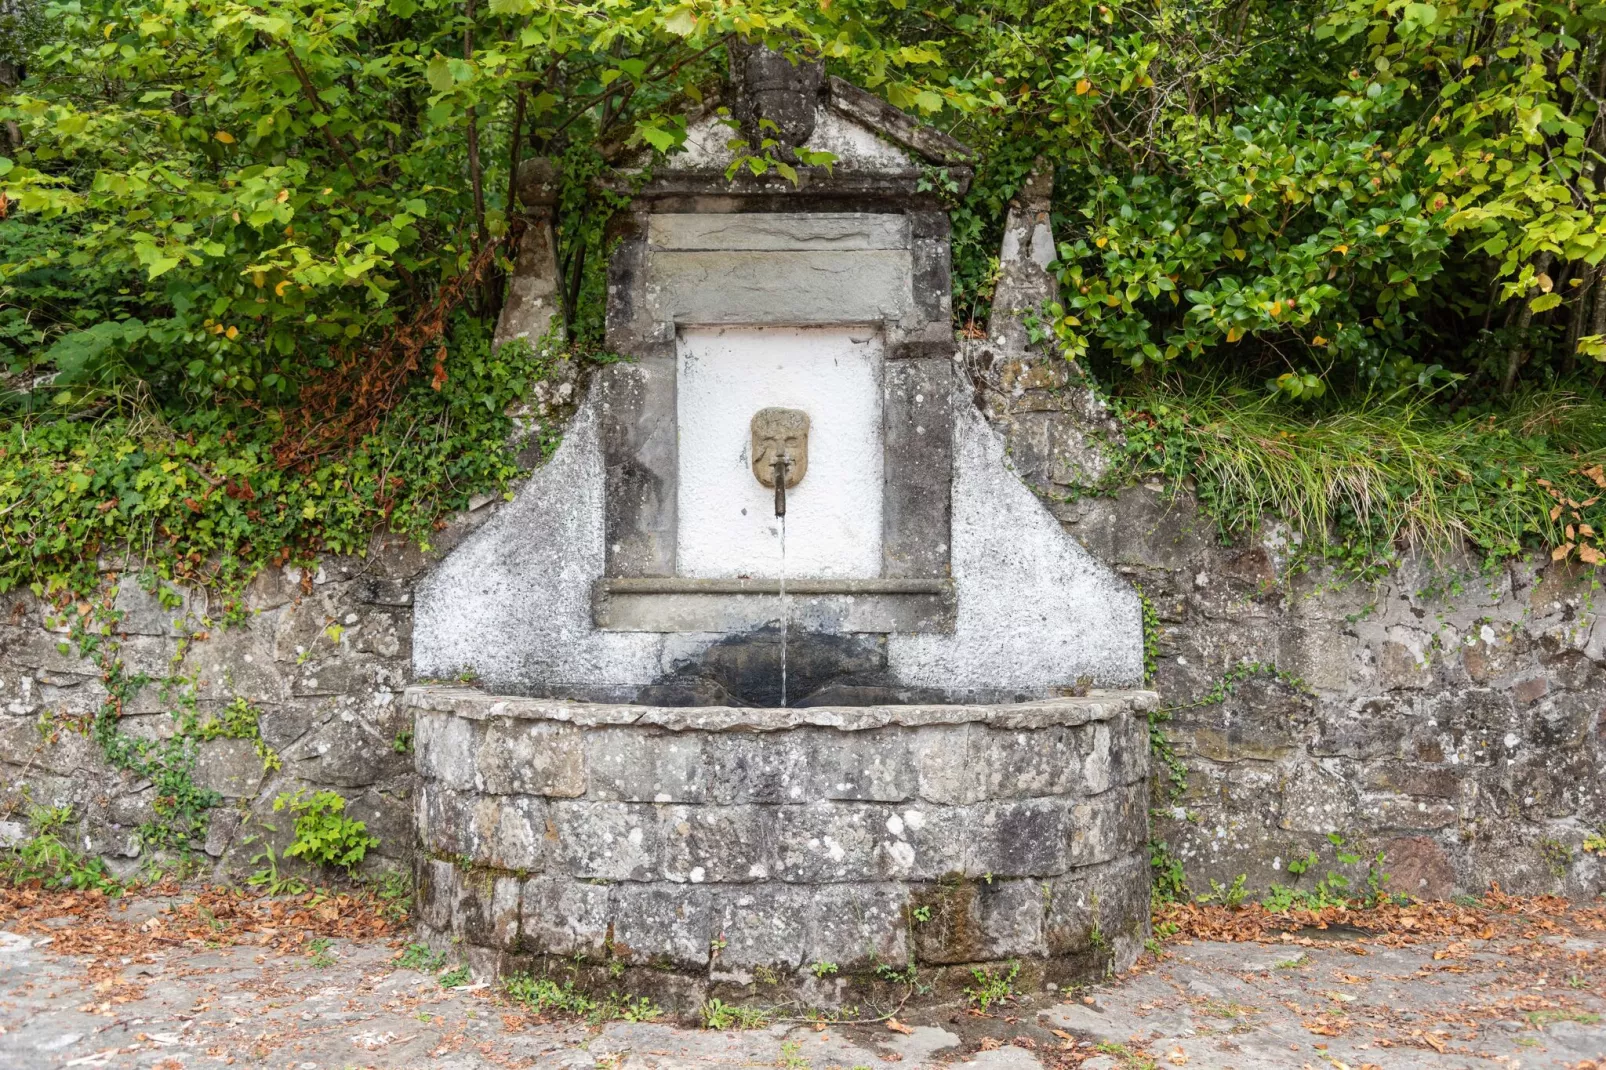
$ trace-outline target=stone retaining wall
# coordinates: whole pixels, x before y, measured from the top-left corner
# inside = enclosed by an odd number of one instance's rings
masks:
[[[415,712],[421,838],[419,916],[425,933],[439,943],[458,942],[478,970],[501,973],[559,963],[632,971],[632,981],[681,1009],[711,995],[837,1003],[911,963],[937,980],[947,971],[969,982],[968,966],[1020,959],[1042,980],[1086,979],[1132,964],[1147,934],[1147,692],[1117,692],[1012,706],[755,709],[611,706],[489,696],[469,689],[410,688],[406,702]]]

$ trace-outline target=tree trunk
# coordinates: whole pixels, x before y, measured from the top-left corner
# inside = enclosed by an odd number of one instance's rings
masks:
[[[7,89],[13,88],[19,83],[21,72],[13,62],[0,59],[0,88]],[[20,127],[15,121],[6,120],[3,124],[7,146],[12,151],[20,150],[22,144],[22,137]]]
[[[1532,300],[1545,291],[1536,283],[1521,302],[1521,309],[1516,326],[1517,333],[1508,351],[1505,373],[1502,379],[1502,394],[1509,394],[1515,386],[1520,368],[1530,353],[1529,336],[1533,318]],[[1546,273],[1554,260],[1553,253],[1542,251],[1535,256],[1534,264],[1536,276]]]

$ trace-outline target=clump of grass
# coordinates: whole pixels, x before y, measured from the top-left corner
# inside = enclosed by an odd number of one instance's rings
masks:
[[[1422,551],[1435,557],[1470,546],[1493,561],[1539,549],[1594,565],[1606,561],[1606,400],[1559,392],[1535,392],[1519,398],[1499,413],[1448,415],[1431,404],[1384,402],[1311,415],[1267,398],[1159,389],[1120,402],[1126,433],[1126,465],[1112,476],[1121,480],[1159,473],[1174,487],[1192,481],[1201,502],[1227,535],[1257,531],[1267,518],[1283,519],[1296,535],[1295,556],[1313,557],[1363,572],[1393,564],[1403,550]]]

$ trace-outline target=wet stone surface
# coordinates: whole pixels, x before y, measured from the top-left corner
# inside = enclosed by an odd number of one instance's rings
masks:
[[[1517,947],[1509,937],[1391,948],[1336,939],[1293,942],[1172,944],[1159,962],[1148,957],[1128,976],[1074,991],[1023,993],[984,1017],[955,1004],[909,1003],[897,1008],[900,1030],[877,1024],[779,1022],[748,1030],[714,1031],[683,1023],[540,1021],[481,983],[444,988],[436,974],[396,967],[399,939],[336,939],[324,949],[283,952],[246,944],[216,948],[181,946],[97,964],[92,981],[89,958],[55,954],[37,926],[22,934],[0,929],[0,1065],[10,1070],[94,1067],[164,1070],[230,1066],[303,1070],[436,1067],[444,1070],[744,1067],[899,1070],[946,1066],[993,1070],[1153,1068],[1288,1070],[1341,1067],[1395,1070],[1593,1070],[1606,1048],[1606,933],[1560,933]],[[132,926],[165,917],[162,900],[137,900],[119,917]]]

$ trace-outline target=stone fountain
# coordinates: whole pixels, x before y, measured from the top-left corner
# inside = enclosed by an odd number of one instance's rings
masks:
[[[797,185],[772,175],[726,180],[731,132],[716,113],[690,124],[686,150],[657,165],[612,226],[608,347],[628,358],[598,372],[558,451],[493,518],[446,556],[417,594],[414,668],[420,678],[453,678],[472,667],[477,685],[413,687],[422,848],[418,914],[426,938],[457,942],[478,972],[548,971],[690,1007],[709,997],[841,1005],[913,965],[927,978],[969,978],[969,967],[1018,960],[1035,981],[1073,982],[1131,964],[1147,934],[1147,710],[1139,595],[1068,536],[1009,467],[957,364],[950,305],[948,220],[929,177],[968,181],[965,147],[847,83],[760,49],[734,58],[730,108],[741,123],[774,122],[786,143],[836,155],[833,167],[801,168]]]

